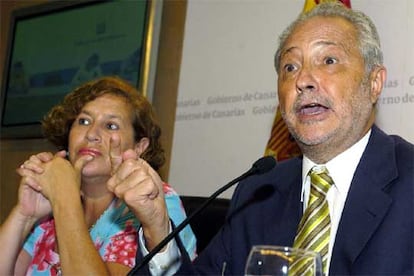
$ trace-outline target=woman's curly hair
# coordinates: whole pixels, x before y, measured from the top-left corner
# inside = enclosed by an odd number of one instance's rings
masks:
[[[84,106],[89,102],[103,95],[108,94],[124,97],[127,103],[131,105],[133,112],[132,117],[132,126],[134,130],[134,141],[138,142],[141,138],[146,137],[149,139],[149,145],[141,157],[145,160],[157,171],[164,163],[165,159],[164,151],[160,142],[161,129],[155,118],[155,114],[151,105],[147,99],[132,85],[118,77],[109,76],[100,78],[86,83],[77,88],[65,96],[62,102],[52,108],[42,121],[42,128],[44,136],[60,150],[68,148],[68,139],[70,130],[73,123]]]

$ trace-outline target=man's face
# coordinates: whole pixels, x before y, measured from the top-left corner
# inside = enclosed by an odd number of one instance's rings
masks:
[[[372,78],[365,75],[364,62],[358,47],[356,30],[349,22],[341,18],[333,17],[315,17],[296,27],[287,40],[281,52],[278,83],[279,102],[281,111],[289,129],[297,140],[305,154],[312,159],[314,151],[323,149],[324,156],[314,156],[314,161],[325,162],[349,147],[361,138],[368,131],[374,120],[374,104],[380,92],[371,91]]]

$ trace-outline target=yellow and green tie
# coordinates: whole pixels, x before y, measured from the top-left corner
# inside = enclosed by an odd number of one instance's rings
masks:
[[[320,253],[322,261],[323,273],[326,274],[330,234],[330,219],[328,203],[326,199],[326,195],[329,189],[334,183],[327,170],[325,167],[315,166],[310,172],[311,185],[309,201],[299,225],[293,247],[315,251]],[[303,262],[305,263],[296,264],[296,267],[292,267],[295,275],[312,275],[311,267],[311,263]]]

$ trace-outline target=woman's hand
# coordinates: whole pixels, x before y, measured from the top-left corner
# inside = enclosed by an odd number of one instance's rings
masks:
[[[39,217],[46,215],[52,211],[51,205],[51,201],[64,196],[73,191],[80,193],[80,172],[86,162],[90,161],[93,157],[89,156],[85,156],[77,160],[73,167],[69,161],[65,159],[66,151],[60,151],[54,155],[49,152],[43,152],[32,156],[22,164],[17,171],[22,177],[19,193],[19,203],[23,215]]]
[[[150,250],[158,244],[169,232],[169,218],[164,197],[162,180],[155,170],[145,161],[139,157],[134,150],[128,150],[122,153],[120,146],[120,140],[116,138],[111,140],[111,145],[110,154],[112,169],[112,176],[107,183],[107,188],[118,197],[122,199],[134,213],[139,220],[142,226],[148,249]]]
[[[81,173],[82,169],[86,163],[93,159],[93,157],[89,155],[83,156],[76,160],[73,165],[66,159],[59,155],[55,155],[51,160],[46,163],[41,164],[42,173],[34,175],[33,177],[36,182],[38,191],[40,191],[52,204],[56,201],[66,199],[68,195],[73,195],[74,193],[81,194]]]
[[[19,175],[22,176],[18,192],[19,196],[17,209],[21,215],[35,219],[45,216],[51,212],[51,206],[49,201],[40,191],[40,187],[38,183],[35,179],[36,176],[44,172],[43,165],[53,159],[53,154],[49,152],[43,152],[32,156],[27,160],[16,170]],[[58,156],[65,156],[66,152],[62,151],[55,154]]]

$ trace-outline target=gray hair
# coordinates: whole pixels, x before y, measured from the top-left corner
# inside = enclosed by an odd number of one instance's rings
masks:
[[[340,17],[350,22],[356,29],[358,36],[358,43],[359,50],[364,60],[365,66],[365,70],[367,74],[375,67],[383,64],[383,55],[380,44],[380,39],[376,27],[370,18],[362,12],[350,9],[338,2],[324,2],[319,4],[309,12],[300,14],[297,19],[288,26],[279,37],[279,45],[275,55],[274,64],[277,72],[279,72],[281,50],[283,49],[288,38],[296,27],[313,17],[321,16],[330,17]]]

